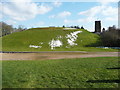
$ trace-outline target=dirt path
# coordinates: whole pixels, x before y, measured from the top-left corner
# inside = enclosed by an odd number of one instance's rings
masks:
[[[54,52],[45,52],[47,53],[43,52],[45,53],[0,53],[0,58],[1,56],[0,60],[43,60],[54,59],[58,59],[73,58],[79,58],[94,57],[114,57],[112,56],[118,57],[118,52],[88,52],[84,53],[80,52],[56,52],[58,53]]]

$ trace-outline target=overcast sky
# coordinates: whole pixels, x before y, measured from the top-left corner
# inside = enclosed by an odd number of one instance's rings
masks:
[[[92,31],[94,31],[94,21],[97,20],[101,20],[102,22],[102,27],[105,27],[107,30],[107,27],[114,25],[118,26],[118,2],[116,2],[120,0],[102,0],[95,2],[58,2],[58,0],[54,2],[34,2],[31,0],[9,0],[9,2],[5,2],[7,1],[5,0],[1,3],[0,4],[0,21],[3,21],[7,23],[16,27],[19,25],[23,25],[28,28],[34,27],[38,27],[55,26],[60,26],[64,25],[68,26],[75,25],[84,26],[87,30]],[[110,2],[111,1],[113,2]]]

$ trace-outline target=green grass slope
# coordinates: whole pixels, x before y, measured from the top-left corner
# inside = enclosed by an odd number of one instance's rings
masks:
[[[118,85],[117,81],[119,80],[118,73],[118,69],[106,69],[109,68],[118,68],[118,58],[116,57],[99,57],[95,58],[89,58],[71,59],[53,60],[47,60],[23,61],[2,61],[2,69],[3,67],[2,74],[2,84],[3,88],[117,88],[118,86]]]
[[[2,50],[5,51],[116,51],[111,49],[107,50],[105,49],[101,49],[90,47],[84,47],[90,45],[91,45],[95,44],[93,45],[99,44],[100,40],[99,42],[99,36],[95,34],[91,33],[86,30],[82,29],[70,30],[63,30],[63,28],[32,28],[34,29],[25,30],[27,31],[18,32],[2,37],[2,46],[3,46]],[[72,46],[68,44],[68,38],[66,38],[67,35],[71,33],[75,32],[77,31],[82,31],[82,32],[77,34],[78,37],[77,37],[76,41],[73,42],[77,44],[77,45]],[[62,43],[62,46],[58,47],[56,47],[52,50],[49,44],[52,39],[57,40],[59,39]],[[42,47],[40,48],[28,47],[31,45],[38,46]]]

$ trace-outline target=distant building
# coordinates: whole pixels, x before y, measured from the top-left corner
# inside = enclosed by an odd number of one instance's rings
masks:
[[[95,21],[95,33],[101,33],[101,21]]]

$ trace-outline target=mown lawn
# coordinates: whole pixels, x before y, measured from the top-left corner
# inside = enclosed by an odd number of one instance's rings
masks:
[[[71,59],[53,60],[45,60],[21,61],[18,60],[14,61],[3,61],[2,63],[2,67],[3,71],[2,76],[3,81],[2,82],[3,88],[117,88],[118,86],[118,69],[106,69],[109,68],[117,68],[118,66],[118,58],[116,57],[98,57],[96,58],[89,58]]]

